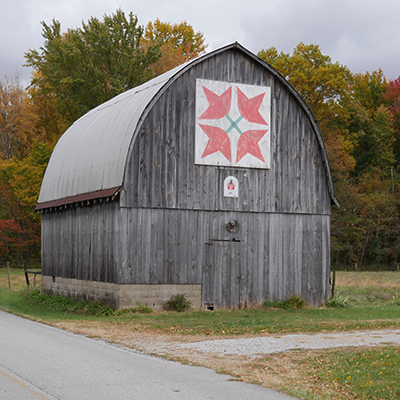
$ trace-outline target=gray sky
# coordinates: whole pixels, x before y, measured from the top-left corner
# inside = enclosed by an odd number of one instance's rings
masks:
[[[189,0],[0,0],[1,9],[0,18],[0,76],[20,71],[23,83],[28,83],[30,76],[30,69],[21,66],[24,62],[24,53],[30,49],[39,49],[43,44],[41,20],[50,24],[53,18],[60,21],[63,31],[73,27],[80,27],[82,20],[87,21],[92,15],[102,19],[104,14],[111,14],[120,8],[127,14],[131,11],[137,16],[142,26],[158,18],[164,22],[177,23],[185,20],[205,36],[209,51],[236,41],[254,53],[264,48],[275,47],[279,50],[290,54],[299,42],[319,45],[323,53],[331,57],[333,61],[347,66],[354,73],[363,73],[381,68],[388,80],[400,77],[400,0],[203,0],[199,1]]]

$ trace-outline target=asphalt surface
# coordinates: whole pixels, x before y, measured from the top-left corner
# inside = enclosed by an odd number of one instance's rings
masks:
[[[25,319],[0,311],[0,399],[5,400],[79,400],[94,399],[98,400],[151,399],[183,399],[187,400],[222,399],[241,399],[289,400],[293,398],[272,390],[236,381],[227,375],[220,375],[209,369],[180,364],[130,350],[130,349],[74,334]]]

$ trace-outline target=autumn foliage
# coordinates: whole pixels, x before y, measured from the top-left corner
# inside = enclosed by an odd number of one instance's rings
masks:
[[[29,50],[25,55],[27,64],[34,69],[28,90],[21,88],[17,77],[0,77],[0,262],[29,260],[40,262],[40,215],[34,212],[43,175],[53,147],[61,135],[71,123],[92,108],[122,92],[204,53],[207,47],[204,36],[185,21],[177,24],[156,20],[143,27],[139,25],[137,16],[119,10],[100,19],[92,17],[79,28],[62,30],[59,21],[53,20],[51,24],[42,23],[44,44],[39,50]],[[332,265],[336,268],[397,268],[400,258],[400,78],[388,82],[381,70],[361,74],[352,72],[345,66],[331,60],[317,45],[300,43],[291,54],[280,52],[275,48],[261,50],[258,55],[279,71],[302,96],[314,114],[322,130],[334,180],[336,195],[341,207],[332,206],[331,243]]]
[[[332,265],[336,268],[397,268],[400,256],[400,181],[399,173],[400,153],[397,149],[400,142],[400,78],[394,81],[387,82],[381,70],[359,74],[351,73],[348,68],[337,63],[332,63],[330,57],[323,55],[319,46],[300,43],[294,50],[293,55],[280,53],[274,48],[260,51],[259,55],[273,66],[297,89],[313,112],[320,125],[327,149],[335,185],[336,196],[340,203],[340,208],[333,207],[331,222],[331,243]]]

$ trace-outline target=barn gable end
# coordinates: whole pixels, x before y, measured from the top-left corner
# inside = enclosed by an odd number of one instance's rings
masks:
[[[234,43],[181,66],[100,106],[76,122],[65,134],[56,147],[46,172],[37,209],[42,209],[42,270],[44,291],[84,298],[96,297],[116,307],[136,306],[137,301],[157,308],[173,294],[185,292],[198,307],[213,308],[258,304],[266,299],[277,300],[299,293],[313,305],[323,304],[329,292],[330,238],[330,204],[335,201],[331,174],[321,133],[310,111],[295,91],[274,69],[238,44]],[[213,113],[209,110],[213,101],[220,102],[227,110]],[[237,186],[229,192],[227,183]],[[201,103],[209,111],[199,110]]]

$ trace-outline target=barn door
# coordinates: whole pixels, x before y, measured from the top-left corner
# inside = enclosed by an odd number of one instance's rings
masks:
[[[210,309],[219,308],[239,308],[240,302],[240,286],[244,284],[241,273],[240,256],[240,241],[220,240],[211,240],[205,244],[205,262],[203,268],[203,275],[202,290],[203,306]]]

